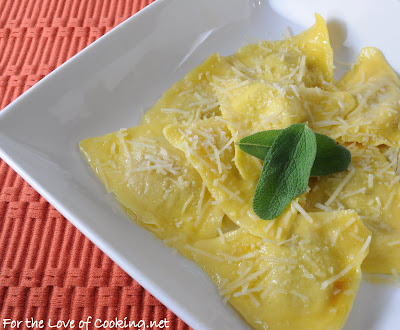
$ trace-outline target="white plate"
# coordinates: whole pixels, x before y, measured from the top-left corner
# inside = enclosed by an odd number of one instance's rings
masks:
[[[84,234],[156,297],[195,329],[243,329],[247,326],[230,307],[223,304],[215,288],[197,266],[181,257],[173,254],[149,233],[136,225],[125,215],[93,174],[78,151],[78,143],[81,139],[106,133],[137,124],[142,110],[149,108],[168,87],[215,51],[226,55],[255,38],[279,38],[285,26],[290,26],[295,33],[313,24],[313,12],[320,12],[328,21],[335,50],[341,60],[353,60],[361,47],[372,45],[381,48],[395,69],[400,70],[400,19],[400,3],[393,0],[376,1],[316,1],[276,0],[270,4],[263,0],[159,0],[113,30],[45,78],[0,113],[0,156],[9,164]],[[400,290],[390,286],[374,286],[363,283],[345,329],[395,329],[400,321]]]

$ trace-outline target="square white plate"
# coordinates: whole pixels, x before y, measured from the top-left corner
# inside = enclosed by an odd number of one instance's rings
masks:
[[[197,266],[179,256],[175,256],[154,237],[131,221],[109,195],[91,171],[78,151],[78,142],[82,139],[136,125],[141,117],[141,110],[149,108],[168,87],[214,52],[226,55],[255,38],[280,38],[285,26],[290,26],[295,33],[313,25],[313,12],[319,12],[327,19],[336,56],[343,61],[353,60],[362,46],[375,46],[381,49],[396,70],[400,70],[400,19],[400,3],[393,0],[379,1],[316,1],[277,0],[270,3],[264,0],[159,0],[119,26],[84,50],[45,78],[0,113],[0,156],[10,165],[84,234],[157,298],[195,329],[243,329],[247,327],[234,310],[223,304],[213,285]],[[390,286],[376,286],[363,283],[345,329],[395,329],[399,323],[400,290]]]

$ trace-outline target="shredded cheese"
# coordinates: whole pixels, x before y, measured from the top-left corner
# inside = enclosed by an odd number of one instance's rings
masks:
[[[346,176],[336,189],[329,199],[327,201],[324,205],[329,206],[337,197],[346,184],[350,181],[351,177],[354,175],[355,171],[354,167]]]
[[[309,223],[313,223],[313,219],[312,218],[300,205],[297,201],[293,201],[292,204],[296,209],[297,210],[298,210],[300,214],[304,216],[304,217]]]
[[[332,208],[327,206],[320,203],[316,203],[315,206],[315,207],[327,212],[334,210]]]
[[[105,175],[104,174],[102,167],[99,160],[97,158],[96,160],[96,169],[106,189],[107,193],[110,193],[111,191],[108,181]]]
[[[358,258],[355,258],[353,262],[351,263],[340,272],[336,275],[324,281],[321,285],[321,289],[324,290],[331,284],[338,280],[340,278],[347,274],[356,264]],[[369,246],[371,241],[371,236],[369,235],[361,249],[358,254],[358,257],[362,255],[366,250]]]
[[[191,195],[186,201],[182,209],[182,214],[185,213],[186,210],[188,206],[193,199],[194,198],[194,194],[191,194]]]
[[[258,271],[253,273],[246,277],[240,280],[239,279],[233,282],[227,287],[223,290],[221,292],[222,295],[226,295],[227,293],[231,292],[237,288],[249,283],[253,280],[257,278],[261,275],[267,271],[267,269],[263,269],[265,268],[258,270]]]
[[[309,297],[305,296],[306,295],[301,294],[295,290],[293,289],[289,292],[293,295],[300,299],[304,302],[308,302],[309,301]]]
[[[222,243],[225,243],[225,237],[221,229],[222,228],[217,228],[218,233],[221,239]]]
[[[400,244],[400,240],[395,240],[397,241],[388,242],[387,244],[388,246],[392,246],[399,245]]]
[[[195,223],[196,227],[200,222],[200,221],[203,217],[206,211],[209,207],[211,204],[212,200],[210,199],[208,199],[208,200],[202,209],[201,213],[198,215],[196,220]]]
[[[362,194],[364,195],[366,191],[366,188],[364,187],[362,188],[361,188],[357,190],[349,192],[346,194],[340,197],[340,200],[342,200],[353,196],[358,194]]]
[[[125,172],[125,176],[123,181],[120,183],[124,183],[127,181],[128,181],[130,174],[131,173],[133,168],[132,165],[132,161],[130,153],[126,142],[124,138],[124,136],[122,132],[125,130],[121,129],[122,130],[118,131],[116,135],[124,151],[126,160],[127,160],[127,168],[128,168]]]
[[[188,244],[185,244],[186,248],[195,252],[201,254],[210,258],[217,261],[222,262],[224,261],[224,259],[218,256],[212,254],[200,249],[194,247]]]
[[[368,174],[368,187],[369,189],[373,188],[373,184],[374,176],[373,174]]]
[[[304,76],[306,68],[306,56],[304,55],[302,55],[299,72],[297,76],[297,81],[300,82],[301,82]]]

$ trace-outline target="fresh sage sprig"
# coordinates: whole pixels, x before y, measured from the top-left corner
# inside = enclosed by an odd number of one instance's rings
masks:
[[[293,199],[303,193],[307,189],[310,176],[326,175],[343,171],[347,168],[351,160],[351,153],[343,146],[339,145],[332,139],[324,135],[313,132],[306,123],[301,124],[294,124],[283,130],[273,130],[260,132],[243,138],[237,143],[241,150],[264,161],[263,169],[254,194],[253,203],[253,210],[261,219],[268,220],[274,219],[279,216]]]
[[[325,135],[317,133],[314,133],[316,137],[317,149],[315,160],[311,172],[311,176],[318,176],[327,175],[343,171],[347,169],[351,161],[351,154],[348,149],[341,145],[331,138]],[[241,150],[264,161],[265,158],[276,138],[283,130],[276,130],[262,131],[243,138],[237,143]]]

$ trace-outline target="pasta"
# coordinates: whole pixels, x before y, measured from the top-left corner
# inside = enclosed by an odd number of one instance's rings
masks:
[[[225,57],[214,54],[167,90],[146,114],[138,126],[81,141],[80,150],[108,191],[112,192],[132,219],[200,266],[216,285],[224,301],[230,303],[255,329],[341,329],[350,311],[361,280],[361,271],[374,274],[400,273],[400,171],[399,156],[400,82],[380,52],[372,47],[363,49],[356,64],[340,81],[333,81],[333,56],[325,21],[317,14],[315,25],[297,36],[281,41],[264,41],[242,47],[235,54]],[[266,130],[283,129],[292,124],[306,122],[316,132],[330,136],[346,146],[352,153],[352,163],[346,171],[322,177],[311,177],[307,191],[293,200],[276,220],[262,221],[253,211],[252,200],[262,166],[261,161],[239,149],[235,142],[248,135]]]

